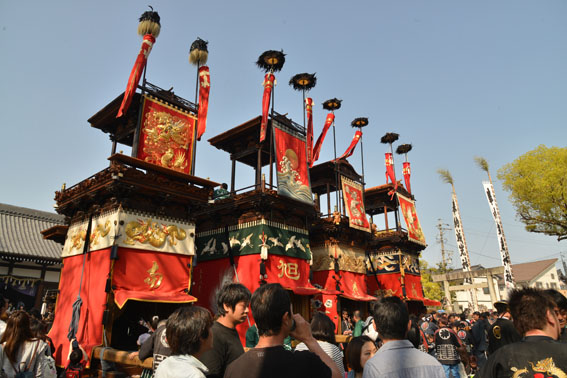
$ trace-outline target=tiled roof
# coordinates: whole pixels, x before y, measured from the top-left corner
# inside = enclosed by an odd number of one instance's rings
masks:
[[[559,259],[546,259],[548,260],[543,260],[526,263],[516,264],[512,264],[512,269],[515,281],[518,282],[528,282],[536,278],[540,274],[546,270],[551,266],[554,266]]]
[[[41,231],[56,225],[60,225],[64,224],[64,216],[52,213],[20,207],[0,203],[0,257],[5,260],[26,261],[53,263],[61,259],[61,245],[50,240],[44,240]]]

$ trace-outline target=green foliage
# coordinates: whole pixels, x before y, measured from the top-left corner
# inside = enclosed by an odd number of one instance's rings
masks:
[[[541,146],[522,155],[512,162],[507,164],[498,170],[498,177],[503,183],[504,189],[510,192],[510,199],[516,209],[518,217],[526,226],[527,231],[544,234],[557,237],[559,241],[567,238],[567,148]]]
[[[427,262],[424,260],[420,259],[420,269],[421,273],[422,285],[424,292],[425,297],[431,299],[442,301],[444,294],[441,282],[433,282],[431,278],[432,274],[438,274],[442,273],[440,268],[429,268]]]

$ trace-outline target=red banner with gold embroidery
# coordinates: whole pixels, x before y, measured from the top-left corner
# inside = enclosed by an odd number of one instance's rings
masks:
[[[310,168],[313,164],[313,163],[319,159],[320,151],[327,132],[333,122],[335,117],[334,113],[329,113],[326,118],[326,120],[322,131],[315,144],[315,146],[313,152],[313,157],[312,162]]]
[[[407,225],[408,239],[420,244],[424,245],[426,244],[425,239],[416,211],[414,202],[410,199],[398,193],[397,192],[398,199],[403,217],[406,224]]]
[[[309,175],[306,153],[306,145],[305,138],[301,135],[291,130],[275,121],[273,121],[273,126],[272,130],[275,138],[277,169],[278,194],[283,195],[311,204],[313,203],[312,194],[310,186]]]
[[[205,133],[206,129],[207,117],[209,100],[210,84],[210,76],[209,67],[205,66],[199,67],[199,96],[198,119],[198,125],[197,140],[200,140],[202,135]]]
[[[370,232],[370,224],[366,215],[363,199],[362,185],[343,176],[341,176],[343,195],[343,199],[349,220],[349,225],[350,227]]]
[[[189,174],[192,167],[192,153],[194,145],[193,135],[195,124],[195,116],[145,94],[143,104],[137,158],[156,165]]]
[[[360,130],[356,131],[351,142],[351,143],[345,152],[338,158],[335,160],[339,160],[341,159],[350,157],[353,153],[355,148],[362,136],[362,133]]]
[[[143,38],[142,45],[129,77],[127,85],[120,108],[116,117],[121,117],[128,109],[130,105],[143,71],[146,65],[147,60],[156,38],[151,34],[146,34]]]
[[[393,274],[367,275],[366,278],[368,293],[374,296],[380,296],[384,297],[393,296],[397,296],[403,298],[402,282],[402,278],[400,273],[393,273]]]
[[[410,181],[411,173],[410,162],[404,162],[403,165],[403,170],[404,182],[406,186],[407,191],[411,194],[411,188]]]
[[[313,102],[312,98],[305,98],[306,105],[307,121],[307,132],[306,136],[307,142],[306,140],[307,146],[307,161],[310,168],[313,164],[313,124]]]
[[[114,264],[112,280],[113,284],[115,301],[119,308],[123,307],[128,299],[152,302],[183,303],[193,302],[197,299],[188,294],[191,284],[190,266],[192,261],[192,256],[148,251],[126,248],[119,248],[118,252],[119,258]]]
[[[262,84],[264,88],[262,103],[262,115],[260,131],[260,136],[259,141],[262,142],[265,140],[267,127],[269,109],[270,105],[271,93],[275,84],[275,76],[271,73],[267,73]]]

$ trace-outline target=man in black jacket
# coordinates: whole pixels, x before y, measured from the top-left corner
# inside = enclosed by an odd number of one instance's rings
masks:
[[[494,302],[494,306],[498,312],[498,317],[494,323],[491,326],[488,332],[488,354],[491,354],[501,347],[508,344],[520,341],[522,338],[514,326],[514,323],[510,320],[511,316],[509,310],[508,303],[504,301]]]
[[[504,377],[567,377],[567,345],[556,341],[560,334],[560,328],[555,309],[556,305],[552,298],[539,289],[533,288],[526,288],[512,291],[509,299],[511,314],[514,320],[514,324],[517,329],[524,337],[521,341],[503,346],[490,356],[488,362],[477,376],[481,378]]]
[[[473,318],[475,321],[471,329],[471,332],[473,340],[473,354],[476,358],[479,369],[482,369],[487,360],[486,352],[488,348],[487,334],[490,327],[490,325],[487,319],[489,314],[486,312],[482,313],[478,312],[473,313]]]

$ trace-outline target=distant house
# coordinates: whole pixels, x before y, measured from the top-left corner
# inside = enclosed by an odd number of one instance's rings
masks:
[[[563,289],[559,274],[556,268],[557,259],[550,259],[511,265],[517,287],[534,287],[544,289],[554,289],[558,290]],[[475,289],[478,303],[480,308],[493,309],[488,287]],[[498,289],[496,292],[497,300],[505,300],[507,296],[502,276],[495,275],[493,278],[493,286]],[[469,308],[470,297],[468,291],[456,291],[456,301],[461,308]],[[483,283],[487,282],[486,276],[474,277],[473,283]],[[485,269],[482,265],[476,265],[471,267],[472,271]]]
[[[15,305],[19,302],[23,302],[27,310],[33,307],[40,308],[43,295],[49,290],[56,290],[58,286],[61,264],[61,257],[62,245],[54,241],[43,238],[42,231],[59,227],[64,228],[64,216],[42,211],[9,205],[0,203],[0,293]]]

